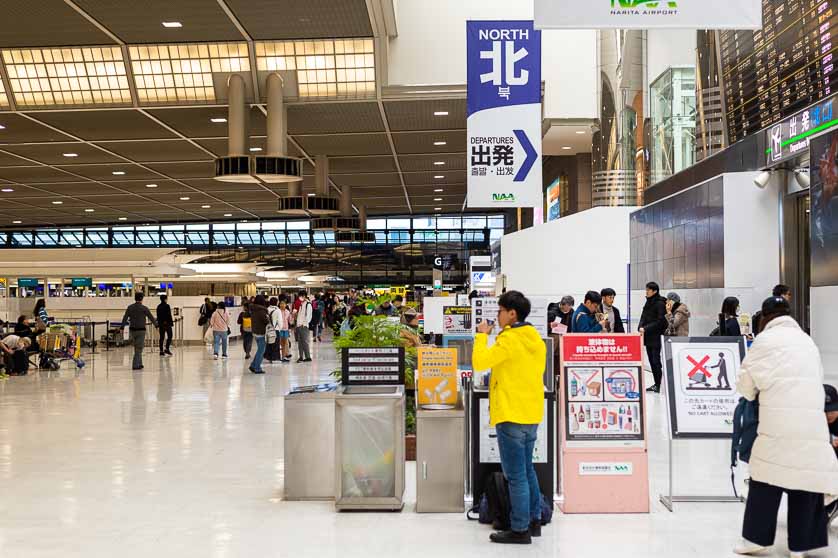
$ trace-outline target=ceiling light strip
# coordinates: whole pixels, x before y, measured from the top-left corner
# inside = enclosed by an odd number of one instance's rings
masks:
[[[257,68],[257,62],[255,52],[254,40],[227,4],[225,0],[217,0],[218,5],[237,29],[248,44],[248,56],[250,63],[250,69],[254,100],[259,103],[261,98]]]

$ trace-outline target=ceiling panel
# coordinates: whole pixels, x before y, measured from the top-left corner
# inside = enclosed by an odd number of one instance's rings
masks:
[[[177,137],[137,111],[128,108],[127,110],[101,110],[67,111],[38,113],[35,117],[39,120],[83,139],[94,141],[134,139],[157,139],[172,138]]]
[[[242,36],[216,1],[202,0],[147,0],[131,2],[119,2],[111,0],[75,0],[77,5],[127,43],[169,43],[173,42],[242,40]],[[182,28],[166,28],[162,26],[162,21],[178,21],[182,23]]]
[[[0,130],[0,144],[14,144],[32,142],[63,142],[74,141],[71,137],[51,129],[26,117],[12,113],[2,113],[0,116],[0,123],[4,128]]]
[[[55,167],[94,180],[145,180],[159,178],[159,176],[137,165],[121,163],[117,164],[97,165],[78,165],[70,167],[64,166],[59,166]],[[114,175],[113,172],[121,172],[126,174],[120,175]]]
[[[335,38],[344,37],[371,37],[372,32],[365,0],[305,0],[227,0],[228,4],[252,37],[256,39]]]
[[[461,170],[466,168],[466,153],[462,154],[419,155],[415,155],[399,156],[399,162],[402,170],[406,172],[415,171],[424,171],[431,172],[437,170],[443,171],[452,170]]]
[[[378,155],[391,154],[392,151],[386,134],[344,134],[301,136],[296,139],[304,150],[311,156],[318,155],[340,156],[353,155]]]
[[[288,133],[292,135],[307,134],[318,134],[362,132],[385,132],[377,102],[347,102],[345,103],[309,103],[292,105],[288,106]]]
[[[167,140],[163,141],[110,142],[101,142],[97,144],[106,149],[134,161],[143,162],[185,161],[214,160],[212,155],[184,140]]]
[[[38,185],[38,189],[58,195],[72,195],[76,196],[91,195],[108,195],[120,192],[115,189],[96,182],[75,182],[73,183],[51,184]],[[41,194],[45,196],[50,194]]]
[[[226,138],[228,134],[228,127],[226,122],[218,123],[210,122],[214,118],[227,118],[228,112],[227,107],[192,107],[186,108],[146,109],[147,113],[187,137],[194,138]],[[258,108],[254,107],[249,112],[249,134],[253,136],[266,136],[266,117]]]
[[[85,45],[98,45],[113,44],[112,40],[62,0],[40,0],[34,1],[0,0],[0,11],[3,15],[2,23],[3,31],[0,35],[0,46],[5,47]]]
[[[0,168],[0,178],[15,182],[32,184],[39,183],[62,182],[70,182],[77,181],[77,178],[69,174],[50,167],[43,166],[41,167],[11,168]]]
[[[392,131],[447,130],[466,128],[466,99],[456,99],[434,100],[423,100],[388,101],[384,103],[386,114]],[[434,112],[447,112],[447,115],[435,115]]]
[[[405,182],[408,185],[443,184],[465,184],[467,179],[465,171],[440,170],[431,172],[404,172]]]
[[[374,172],[392,172],[396,170],[395,162],[393,156],[385,156],[381,157],[375,156],[370,157],[348,157],[334,158],[330,159],[330,173],[339,174]]]
[[[212,178],[215,174],[215,165],[214,161],[192,163],[190,162],[182,163],[164,163],[148,164],[150,168],[171,178]]]
[[[169,180],[159,177],[143,180],[116,180],[117,177],[111,177],[112,179],[105,180],[106,183],[116,188],[140,195],[147,195],[155,192],[160,193],[173,193],[191,191],[189,188],[173,180]],[[148,188],[145,184],[156,184],[157,188]]]
[[[456,130],[454,131],[419,132],[401,132],[392,134],[396,150],[400,154],[442,153],[461,152],[466,152],[467,140],[466,130]],[[443,145],[434,145],[434,143],[444,143]]]
[[[87,202],[96,204],[118,206],[147,203],[148,200],[135,195],[120,193],[115,193],[112,189],[109,193],[98,195],[80,195],[79,199]]]
[[[249,204],[259,202],[269,202],[274,203],[277,199],[277,195],[272,191],[268,191],[261,188],[258,190],[249,191],[244,195],[240,192],[235,191],[219,192],[213,192],[212,195],[217,198],[238,205]]]
[[[395,173],[365,174],[361,173],[348,175],[341,175],[333,176],[332,179],[338,186],[348,185],[353,187],[376,186],[384,186],[401,185],[399,174]]]
[[[38,166],[38,162],[33,162],[23,158],[16,156],[8,150],[4,148],[0,148],[0,167],[10,167],[33,166]]]
[[[424,196],[439,197],[443,195],[462,195],[466,194],[467,189],[465,185],[434,185],[430,186],[411,186],[407,188],[411,196],[411,200],[415,196]],[[442,189],[444,192],[436,192],[437,189]]]
[[[55,165],[69,165],[103,163],[119,163],[124,161],[97,148],[88,144],[79,142],[59,143],[28,145],[19,145],[5,146],[0,149],[46,164]],[[76,154],[76,157],[67,157],[63,154]]]
[[[211,178],[204,178],[202,179],[185,179],[183,182],[201,191],[211,192],[215,195],[216,192],[230,192],[239,196],[240,199],[245,199],[254,191],[263,191],[263,186],[259,184],[247,183],[240,184],[217,181]]]

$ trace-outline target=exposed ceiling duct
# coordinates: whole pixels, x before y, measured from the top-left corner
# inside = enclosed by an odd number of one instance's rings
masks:
[[[306,215],[314,217],[322,217],[335,215],[339,213],[338,200],[329,195],[329,164],[328,157],[324,155],[317,155],[315,162],[315,193],[304,196],[296,189],[289,187],[289,195],[279,200],[278,212],[287,215]],[[323,219],[314,219],[318,222]]]
[[[367,218],[366,205],[357,202],[358,211],[358,215],[356,219],[358,226],[358,230],[336,230],[335,235],[335,239],[337,243],[346,244],[356,244],[375,243],[376,239],[375,234],[367,231]]]
[[[341,190],[341,195],[339,201],[339,217],[323,217],[312,220],[311,226],[311,230],[339,231],[356,231],[360,229],[359,220],[354,214],[352,203],[351,186],[345,184]],[[318,190],[322,187],[328,189],[328,159],[324,156],[318,156],[317,161],[317,186]]]
[[[286,139],[285,110],[282,94],[282,82],[279,74],[273,73],[267,77],[268,111],[267,125],[268,129],[267,154],[254,157],[249,156],[248,112],[245,83],[241,75],[232,73],[228,80],[228,156],[216,159],[216,168],[215,179],[224,182],[249,183],[299,183],[302,179],[302,159],[286,156]]]

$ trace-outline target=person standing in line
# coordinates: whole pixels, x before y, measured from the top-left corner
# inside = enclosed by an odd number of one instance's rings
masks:
[[[253,336],[256,343],[256,352],[250,365],[249,370],[255,374],[265,374],[261,366],[266,347],[266,341],[265,339],[267,327],[270,320],[267,313],[267,303],[263,295],[257,295],[250,306],[251,324]]]
[[[205,297],[204,302],[200,308],[199,313],[199,324],[202,328],[202,339],[206,339],[207,332],[210,326],[209,321],[214,311],[214,307],[209,297]]]
[[[817,346],[790,315],[791,311],[788,301],[781,297],[771,297],[762,304],[763,332],[755,340],[741,366],[737,380],[737,391],[748,400],[759,402],[759,423],[749,462],[750,480],[742,533],[743,541],[733,550],[738,554],[758,554],[773,546],[776,534],[777,516],[784,491],[788,498],[788,543],[792,558],[805,556],[808,552],[828,547],[828,519],[825,505],[833,502],[838,494],[838,463],[830,439],[828,424],[824,417],[823,365]]]
[[[601,295],[595,291],[588,291],[583,302],[574,313],[572,322],[574,333],[600,333],[604,330],[606,318],[597,321],[597,314],[600,310],[600,306],[602,301]]]
[[[299,309],[296,316],[296,325],[295,334],[297,339],[299,356],[296,362],[312,362],[310,350],[310,333],[309,324],[311,323],[313,312],[312,304],[309,300],[305,291],[299,291],[298,300],[300,302]]]
[[[240,333],[242,337],[242,342],[245,355],[245,359],[249,359],[253,344],[252,321],[250,310],[250,303],[246,297],[245,297],[242,304],[242,310],[237,318],[237,322],[240,327]]]
[[[281,360],[280,343],[279,335],[280,327],[280,314],[278,304],[278,300],[275,296],[269,299],[269,305],[267,309],[269,320],[266,336],[266,343],[265,358],[270,364]]]
[[[681,300],[680,296],[674,292],[669,292],[666,297],[666,317],[668,325],[665,336],[684,337],[689,337],[690,330],[689,327],[689,320],[691,316],[689,309]]]
[[[222,352],[222,358],[228,359],[228,339],[230,331],[229,316],[226,310],[226,306],[224,302],[219,302],[210,320],[210,325],[213,331],[213,353],[216,360],[219,358],[219,346],[221,346]]]
[[[727,297],[723,302],[721,312],[719,315],[719,336],[726,336],[737,337],[742,335],[738,318],[739,308],[740,304],[738,298],[734,297]]]
[[[572,296],[567,295],[562,298],[559,304],[559,310],[557,313],[557,317],[560,321],[567,329],[567,333],[573,332],[573,320],[575,300]]]
[[[492,346],[488,348],[488,336],[495,326],[486,321],[478,323],[472,358],[473,369],[478,370],[492,370],[490,384],[490,423],[496,430],[502,469],[509,483],[511,529],[490,535],[491,542],[506,544],[531,544],[532,536],[541,536],[541,517],[542,495],[532,461],[538,427],[544,415],[544,391],[543,376],[546,364],[546,347],[535,327],[525,321],[531,311],[531,302],[519,291],[510,291],[499,297],[497,322],[501,330]]]
[[[279,301],[278,313],[279,317],[278,330],[277,330],[280,346],[280,356],[282,362],[290,362],[292,355],[290,352],[290,339],[291,315],[286,298],[282,297]]]
[[[142,302],[145,296],[141,291],[135,294],[135,303],[128,306],[122,319],[123,324],[128,324],[130,337],[134,349],[132,365],[132,370],[140,370],[144,368],[143,364],[142,357],[146,335],[146,319],[150,320],[156,329],[158,325],[157,321],[148,308]]]
[[[646,286],[646,301],[641,315],[638,332],[643,335],[644,343],[654,378],[654,385],[647,389],[647,392],[659,393],[663,374],[661,356],[662,344],[661,337],[666,331],[668,327],[666,316],[666,299],[660,295],[660,289],[657,283],[649,282]]]
[[[626,333],[620,311],[614,304],[616,296],[616,291],[611,288],[604,288],[600,293],[602,300],[601,308],[607,319],[607,323],[604,327],[605,333],[615,333],[619,334]]]
[[[159,327],[159,346],[160,356],[173,355],[170,349],[172,342],[174,321],[171,308],[167,301],[169,297],[165,294],[160,296],[160,304],[156,307],[157,320]]]

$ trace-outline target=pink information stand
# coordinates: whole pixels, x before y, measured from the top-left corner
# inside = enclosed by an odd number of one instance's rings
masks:
[[[641,336],[634,334],[597,335],[567,334],[562,337],[562,367],[559,410],[561,502],[560,509],[565,513],[649,513],[650,509],[645,402],[644,398]]]

